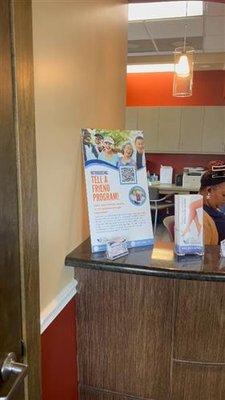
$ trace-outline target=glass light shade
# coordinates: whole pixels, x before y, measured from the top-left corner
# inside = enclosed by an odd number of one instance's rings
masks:
[[[177,64],[175,64],[175,71],[178,76],[183,77],[187,77],[190,73],[190,69],[188,61],[188,58],[186,54],[182,54],[184,55],[181,55],[179,60]]]
[[[188,97],[192,95],[193,75],[193,59],[194,49],[188,48],[184,53],[184,49],[180,47],[180,48],[175,49],[174,56],[174,69],[173,92],[173,96],[178,97]]]

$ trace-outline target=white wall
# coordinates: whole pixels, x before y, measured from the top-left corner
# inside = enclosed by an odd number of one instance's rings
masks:
[[[33,32],[34,54],[36,123],[38,192],[39,221],[41,311],[49,305],[73,278],[73,270],[63,266],[66,254],[88,237],[88,224],[81,153],[80,134],[81,127],[94,127],[123,128],[125,123],[125,95],[127,16],[126,0],[83,1],[73,0],[33,0]]]

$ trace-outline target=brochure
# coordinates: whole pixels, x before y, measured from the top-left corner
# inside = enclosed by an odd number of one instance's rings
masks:
[[[202,195],[196,194],[191,194],[187,195],[175,195],[175,250],[176,254],[180,255],[193,254],[201,255],[204,253],[203,238],[203,202]]]
[[[92,252],[105,251],[107,242],[118,236],[126,239],[128,248],[142,246],[153,245],[153,235],[145,160],[143,131],[88,129],[82,129],[82,142],[89,218]]]

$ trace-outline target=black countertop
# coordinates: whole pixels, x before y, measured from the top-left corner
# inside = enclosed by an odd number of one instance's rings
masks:
[[[204,256],[175,256],[173,249],[173,243],[161,242],[156,243],[154,246],[150,247],[130,249],[128,255],[113,261],[107,259],[105,253],[91,253],[90,239],[89,238],[66,257],[65,264],[71,267],[80,267],[84,268],[124,273],[128,273],[153,276],[169,278],[208,281],[225,281],[225,259],[220,256],[220,246],[205,246],[205,252]]]

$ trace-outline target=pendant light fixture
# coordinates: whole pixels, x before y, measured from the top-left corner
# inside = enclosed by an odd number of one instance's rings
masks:
[[[187,24],[185,25],[184,42],[183,47],[179,47],[175,49],[174,54],[174,68],[173,91],[173,96],[178,97],[187,97],[192,96],[193,74],[193,66],[194,62],[193,61],[194,49],[190,47],[186,46],[187,28]],[[188,0],[186,3],[186,18],[187,16]]]

